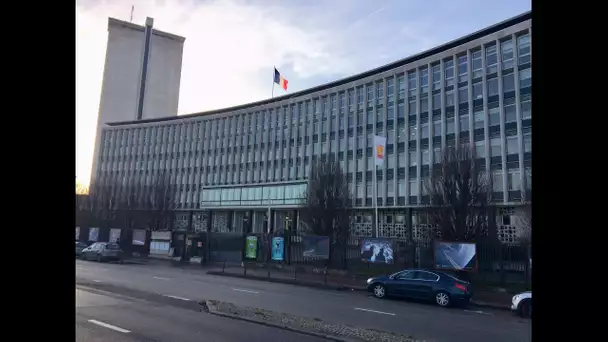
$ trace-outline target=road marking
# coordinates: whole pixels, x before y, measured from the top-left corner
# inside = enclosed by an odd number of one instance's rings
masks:
[[[170,295],[164,295],[164,296],[175,299],[186,301],[190,301],[190,299],[176,296]]]
[[[493,314],[489,313],[477,310],[478,311],[468,310],[463,310],[466,312],[474,313],[479,314],[491,315]]]
[[[250,290],[242,289],[232,288],[232,290],[236,291],[250,293],[257,294],[260,292]]]
[[[169,280],[169,278],[159,277],[154,276],[153,278],[155,279],[162,280]]]
[[[361,308],[353,308],[356,310],[370,312],[381,314],[394,316],[397,314],[386,312],[378,311],[369,309]]]
[[[98,283],[102,282],[99,280],[93,280],[93,282]]]
[[[109,329],[124,333],[130,333],[130,331],[119,327],[115,326],[99,321],[92,319],[90,320],[88,320],[88,322],[104,327]]]

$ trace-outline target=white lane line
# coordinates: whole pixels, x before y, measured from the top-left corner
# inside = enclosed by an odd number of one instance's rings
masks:
[[[250,293],[257,294],[260,292],[250,290],[242,289],[232,288],[232,290],[236,291]]]
[[[182,297],[175,296],[171,295],[162,295],[164,296],[175,299],[186,301],[190,301],[190,299]]]
[[[155,279],[162,280],[169,280],[169,278],[159,277],[154,276],[153,278]]]
[[[474,313],[479,314],[491,315],[493,314],[489,313],[477,310],[476,311],[470,310],[463,310],[466,312]]]
[[[93,280],[93,282],[98,283],[102,282],[99,280]]]
[[[115,326],[99,321],[92,319],[88,320],[88,322],[89,322],[109,329],[124,333],[130,333],[130,331],[119,327]]]
[[[394,316],[397,314],[393,313],[385,312],[368,309],[362,308],[353,308],[356,310],[370,312],[381,314]]]

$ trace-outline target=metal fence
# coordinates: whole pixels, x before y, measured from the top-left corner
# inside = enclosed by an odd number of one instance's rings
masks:
[[[412,241],[393,240],[393,252],[394,260],[392,264],[365,262],[361,256],[361,250],[362,238],[351,237],[344,243],[335,243],[329,248],[330,258],[305,254],[305,242],[306,236],[285,234],[245,234],[209,233],[209,261],[216,262],[224,262],[234,265],[240,265],[244,263],[256,264],[274,268],[303,266],[307,268],[339,271],[349,277],[366,277],[374,275],[390,273],[407,268],[417,267],[422,268],[435,268],[433,244],[425,244]],[[479,284],[494,286],[503,286],[514,285],[524,287],[530,287],[530,277],[528,247],[504,245],[498,242],[477,242],[477,271],[458,275]],[[282,237],[284,242],[284,255],[283,260],[272,260],[272,243],[274,237]],[[255,236],[257,244],[254,258],[245,258],[246,241],[248,237]]]

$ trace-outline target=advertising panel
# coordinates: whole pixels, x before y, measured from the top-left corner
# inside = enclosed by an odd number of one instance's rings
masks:
[[[394,254],[393,241],[389,239],[382,239],[370,238],[362,240],[361,249],[361,257],[363,262],[394,264]]]
[[[303,253],[303,257],[307,258],[325,259],[329,259],[329,237],[323,236],[303,236],[302,239]]]
[[[246,239],[246,243],[245,258],[248,259],[257,259],[257,250],[258,240],[257,236],[247,236]]]
[[[284,238],[282,237],[274,237],[272,240],[272,254],[271,256],[273,261],[283,261],[284,259]]]
[[[476,243],[458,242],[436,241],[434,248],[435,269],[439,269],[465,271],[476,271],[477,269]]]

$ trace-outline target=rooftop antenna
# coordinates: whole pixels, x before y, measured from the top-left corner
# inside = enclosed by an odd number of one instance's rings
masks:
[[[130,18],[130,22],[132,22],[133,18],[134,6],[132,5],[131,9]]]

